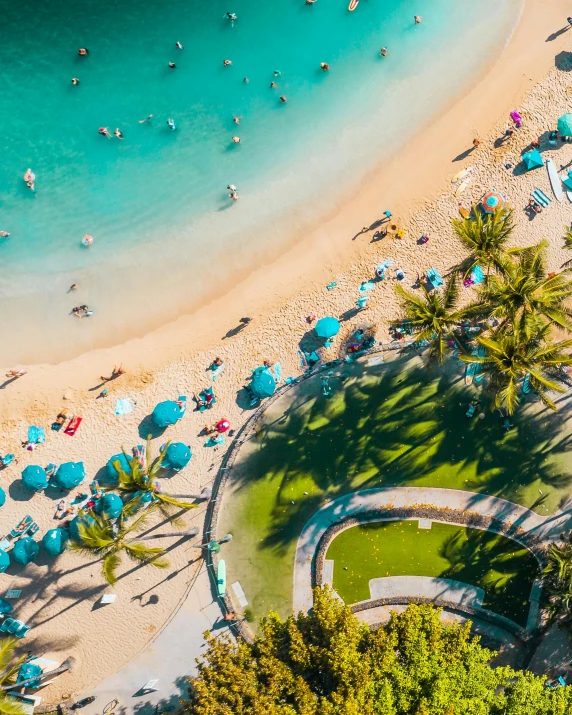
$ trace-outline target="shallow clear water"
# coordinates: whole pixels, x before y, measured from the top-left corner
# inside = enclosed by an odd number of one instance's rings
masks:
[[[234,0],[150,2],[131,0],[115,5],[88,0],[48,3],[1,0],[0,51],[1,122],[3,142],[0,170],[0,227],[13,235],[0,243],[0,325],[13,338],[0,347],[0,360],[28,362],[63,359],[95,345],[120,343],[136,320],[140,333],[176,315],[233,273],[259,263],[286,242],[293,222],[300,227],[326,212],[372,168],[426,122],[500,49],[518,18],[519,0],[361,0],[356,12],[348,13],[346,0],[321,0],[309,7],[301,0]],[[96,313],[90,321],[69,318],[69,311],[77,302],[89,304]],[[97,134],[99,126],[120,127],[126,139],[108,139]],[[31,166],[37,175],[36,194],[27,189],[21,176]],[[236,204],[228,200],[227,183],[237,184],[241,198]],[[87,250],[79,243],[85,232],[94,235],[94,244]],[[227,10],[238,13],[234,28],[223,17]],[[82,289],[71,298],[65,291],[73,281]],[[280,70],[277,89],[270,88],[274,70]],[[77,57],[79,46],[90,48],[89,57]],[[178,131],[168,129],[166,118],[174,117]],[[378,57],[381,44],[389,48],[388,58]],[[332,65],[329,74],[319,70],[322,60]],[[415,27],[412,15],[423,14],[423,23]],[[242,138],[239,146],[230,141],[235,133]],[[289,98],[284,106],[277,100],[281,93]],[[69,81],[74,75],[81,80],[76,88]],[[233,114],[242,118],[239,127],[232,122]],[[138,123],[151,112],[151,123]]]

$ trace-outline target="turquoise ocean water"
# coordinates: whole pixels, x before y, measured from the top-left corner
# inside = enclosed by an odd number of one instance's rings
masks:
[[[291,226],[303,227],[327,212],[371,170],[426,123],[501,49],[519,18],[521,0],[361,0],[356,12],[348,13],[346,0],[320,0],[310,7],[301,0],[217,0],[125,1],[113,4],[92,0],[40,3],[35,0],[0,0],[0,83],[2,143],[0,170],[0,227],[13,235],[0,243],[0,358],[3,363],[60,360],[97,345],[110,345],[154,327],[197,304],[203,294],[224,289],[229,277],[259,264],[286,244]],[[96,313],[87,321],[68,316],[76,303],[87,303]],[[125,139],[108,139],[97,134],[99,126],[120,127]],[[37,173],[35,195],[26,188],[21,176],[29,166]],[[238,185],[240,201],[230,202],[226,184]],[[87,250],[79,242],[85,233],[94,235],[94,244]],[[238,14],[234,27],[223,17],[227,10]],[[81,289],[71,297],[65,291],[74,281]],[[179,128],[173,133],[165,122],[171,116]],[[76,55],[81,45],[91,52],[85,59]],[[389,48],[388,58],[378,57],[382,44]],[[332,66],[328,74],[318,67],[323,60]],[[415,13],[424,16],[422,25],[412,23]],[[240,135],[241,145],[233,145],[231,136]],[[151,123],[137,122],[152,112]],[[283,106],[278,98],[281,93],[289,98]]]

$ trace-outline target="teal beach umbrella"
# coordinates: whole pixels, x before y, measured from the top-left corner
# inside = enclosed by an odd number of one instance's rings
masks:
[[[175,424],[182,416],[181,410],[178,404],[175,401],[169,400],[157,404],[152,413],[152,419],[157,427],[162,428]]]
[[[23,664],[19,669],[16,682],[19,683],[42,675],[43,671],[41,667],[34,663],[29,662]],[[39,687],[42,682],[38,679],[27,683],[25,687],[34,689]]]
[[[53,528],[46,532],[41,541],[42,546],[47,553],[52,556],[57,556],[64,552],[69,537],[64,529],[58,528]]]
[[[92,516],[80,512],[76,517],[69,522],[69,535],[74,541],[81,542],[79,530],[79,525],[82,524],[85,526],[89,526],[95,523],[95,521]]]
[[[317,336],[321,338],[328,339],[337,335],[340,329],[340,323],[336,318],[329,316],[321,319],[316,323],[315,330]]]
[[[25,487],[31,491],[35,492],[44,490],[48,485],[48,477],[46,471],[41,466],[29,465],[22,471],[22,481]]]
[[[119,496],[112,493],[106,494],[97,501],[95,507],[96,513],[100,514],[106,519],[115,519],[121,514],[123,507],[123,502]]]
[[[567,113],[562,116],[558,119],[557,128],[561,135],[567,137],[572,136],[572,113]]]
[[[167,448],[164,453],[162,464],[163,468],[179,471],[185,467],[190,461],[192,457],[192,453],[190,447],[180,442],[172,442]]]
[[[8,614],[12,612],[13,611],[13,607],[9,602],[2,598],[0,598],[0,614]]]
[[[0,507],[1,507],[5,504],[6,500],[6,496],[5,492],[1,487],[0,489]]]
[[[30,537],[25,536],[16,541],[11,553],[14,561],[19,564],[26,565],[35,560],[39,551],[39,544]]]
[[[252,377],[251,386],[252,392],[260,399],[272,396],[276,389],[276,380],[268,368],[262,366],[255,369]]]
[[[540,153],[537,149],[531,151],[524,154],[522,158],[527,170],[538,168],[544,165],[544,161]]]
[[[71,489],[81,484],[85,476],[85,470],[83,462],[68,462],[61,465],[58,469],[55,475],[54,480],[57,485],[64,489]]]
[[[0,550],[0,573],[2,573],[6,571],[10,564],[10,557],[8,553],[1,549]]]
[[[131,467],[127,457],[123,452],[122,452],[111,457],[108,461],[106,467],[108,482],[113,485],[118,485],[118,473],[116,463],[119,463],[120,468],[129,475],[131,475]]]

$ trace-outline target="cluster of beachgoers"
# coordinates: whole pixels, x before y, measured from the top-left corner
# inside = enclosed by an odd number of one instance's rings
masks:
[[[73,655],[78,665],[51,684],[46,696],[51,701],[92,686],[133,658],[162,626],[186,594],[198,565],[201,521],[215,472],[234,434],[260,402],[313,366],[369,349],[374,343],[407,342],[408,333],[395,328],[395,321],[404,317],[398,285],[413,291],[439,291],[445,276],[468,257],[463,245],[453,240],[452,219],[472,220],[478,211],[490,216],[512,207],[515,225],[511,246],[532,246],[547,238],[545,253],[549,273],[556,273],[570,257],[564,237],[572,216],[572,181],[566,169],[572,162],[572,115],[567,115],[571,87],[566,72],[557,66],[488,136],[467,137],[468,148],[451,173],[451,181],[440,194],[404,210],[386,206],[374,220],[356,225],[351,263],[319,282],[250,311],[248,317],[230,316],[227,334],[183,347],[180,357],[151,371],[138,345],[99,352],[61,366],[12,366],[3,387],[0,495],[3,528],[0,538],[0,569],[8,586],[0,603],[4,616],[0,629],[33,644],[31,655],[47,659],[47,669]],[[138,538],[164,539],[160,546],[130,554],[137,563],[121,562],[117,555],[118,534],[127,545],[141,527]],[[474,265],[463,280],[462,303],[469,304],[484,272]],[[177,539],[164,508],[170,504],[184,514]],[[123,351],[123,362],[106,377],[97,378],[105,361]],[[87,305],[73,310],[80,318],[91,313]],[[167,573],[149,566],[161,565],[168,551]],[[152,435],[149,459],[145,457],[147,435]],[[97,555],[108,558],[103,574]],[[34,188],[34,174],[29,169],[27,182]],[[229,184],[232,199],[238,197],[236,186]],[[315,349],[305,349],[317,338]]]

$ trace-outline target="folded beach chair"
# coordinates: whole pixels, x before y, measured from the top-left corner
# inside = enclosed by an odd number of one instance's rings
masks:
[[[437,288],[443,285],[443,280],[436,268],[432,268],[427,271],[427,280],[432,288]]]
[[[21,621],[11,618],[5,618],[0,627],[0,631],[13,635],[19,638],[24,638],[31,628],[31,627],[25,624]]]
[[[370,297],[366,295],[361,297],[357,299],[356,303],[357,307],[361,309],[365,308]]]
[[[15,528],[11,530],[10,534],[13,538],[17,538],[25,533],[33,521],[31,515],[27,515]]]
[[[551,199],[540,189],[537,188],[532,192],[531,197],[539,204],[545,208],[551,203]]]

